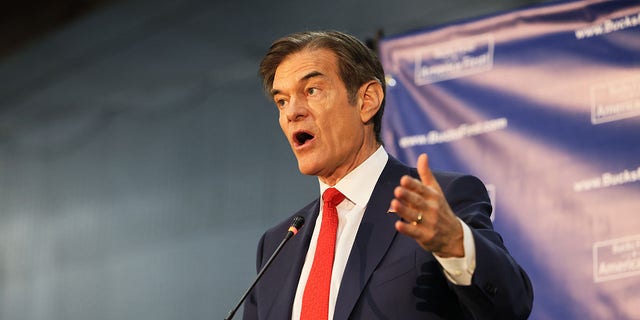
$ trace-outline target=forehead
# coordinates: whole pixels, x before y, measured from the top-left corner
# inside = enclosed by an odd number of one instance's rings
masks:
[[[308,76],[313,74],[331,78],[338,77],[338,72],[337,57],[331,50],[325,49],[302,49],[304,50],[289,55],[280,63],[276,69],[274,77],[273,89],[278,90],[282,86],[291,85],[308,79]]]

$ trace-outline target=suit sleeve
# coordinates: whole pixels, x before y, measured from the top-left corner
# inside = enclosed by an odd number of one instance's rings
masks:
[[[494,229],[490,219],[491,207],[488,195],[483,183],[478,179],[472,176],[460,176],[451,180],[443,190],[452,209],[470,228],[474,239],[476,251],[476,266],[470,286],[459,286],[450,284],[465,309],[477,319],[526,319],[531,311],[533,300],[533,291],[531,283],[526,273],[513,258],[504,245],[502,238]]]

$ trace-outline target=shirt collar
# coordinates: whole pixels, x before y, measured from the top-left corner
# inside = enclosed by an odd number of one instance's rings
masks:
[[[388,160],[388,155],[385,150],[381,145],[372,155],[338,182],[334,187],[340,191],[345,197],[356,205],[364,208],[368,202],[379,177],[383,170]],[[319,180],[321,195],[330,186]]]

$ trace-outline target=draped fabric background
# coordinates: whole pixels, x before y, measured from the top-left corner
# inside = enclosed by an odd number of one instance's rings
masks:
[[[452,0],[446,1],[396,0],[392,1],[328,0],[311,4],[296,0],[113,0],[5,0],[0,8],[0,41],[19,32],[10,18],[11,10],[5,3],[18,1],[48,16],[50,6],[101,1],[101,7],[33,40],[0,59],[0,320],[140,320],[223,319],[255,276],[255,250],[261,233],[319,195],[316,178],[302,176],[278,124],[276,107],[263,95],[257,73],[258,63],[272,41],[288,33],[309,29],[338,29],[363,39],[374,38],[379,28],[389,34],[510,9],[541,1],[529,0]],[[36,26],[42,22],[32,18],[25,27]]]
[[[413,166],[418,154],[428,152],[431,168],[467,172],[479,176],[486,184],[494,202],[494,223],[505,239],[508,248],[530,274],[535,290],[535,305],[532,319],[640,319],[640,162],[640,3],[636,1],[578,1],[542,5],[440,27],[421,30],[384,39],[379,46],[388,81],[387,106],[383,127],[387,150]]]
[[[363,39],[373,38],[379,28],[389,35],[500,12],[539,2],[534,0],[400,0],[388,1],[328,0],[314,6],[295,0],[260,1],[182,0],[118,0],[36,39],[9,55],[0,56],[0,320],[212,319],[224,317],[255,276],[255,248],[261,232],[317,196],[317,180],[299,174],[296,163],[278,126],[275,108],[262,94],[256,74],[259,62],[272,40],[288,33],[308,29],[338,29]],[[638,1],[576,2],[517,11],[387,38],[380,53],[389,67],[390,44],[408,50],[402,67],[389,73],[397,85],[389,86],[386,131],[387,148],[412,164],[418,152],[429,152],[434,168],[475,173],[494,191],[496,228],[506,237],[507,246],[532,275],[536,293],[533,319],[638,319],[638,291],[638,155]],[[417,60],[409,52],[421,46],[418,85],[411,85]],[[1,29],[7,35],[17,30]]]

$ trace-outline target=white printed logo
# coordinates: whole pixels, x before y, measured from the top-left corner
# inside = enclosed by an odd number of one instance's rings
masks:
[[[432,130],[425,134],[421,134],[409,136],[404,136],[399,139],[398,143],[401,148],[408,148],[420,145],[430,145],[450,142],[487,133],[506,129],[508,125],[508,119],[503,117],[475,123],[471,124],[462,124],[458,127],[442,131]]]
[[[607,20],[599,24],[594,25],[584,28],[579,29],[574,32],[576,39],[580,40],[595,37],[630,28],[640,25],[640,13],[627,16],[616,19]]]
[[[631,78],[629,79],[617,80],[591,86],[590,90],[591,96],[591,120],[592,124],[599,124],[629,118],[640,115],[640,78]]]
[[[424,47],[417,51],[415,58],[415,62],[414,81],[418,86],[466,76],[483,72],[492,69],[494,56],[494,39],[492,34],[486,34],[477,36]]]
[[[596,189],[612,187],[640,181],[640,166],[634,169],[626,169],[622,171],[613,173],[609,172],[605,172],[598,176],[574,182],[573,189],[576,192],[582,192]]]
[[[636,235],[630,237],[614,239],[595,243],[593,246],[593,256],[594,282],[600,282],[628,277],[640,274],[640,235]]]

